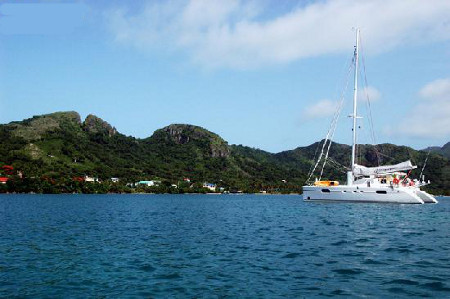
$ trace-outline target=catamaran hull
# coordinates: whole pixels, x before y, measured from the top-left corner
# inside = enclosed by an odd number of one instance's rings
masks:
[[[304,186],[303,189],[303,200],[308,201],[319,201],[342,202],[355,202],[378,203],[416,204],[423,204],[426,202],[421,198],[425,195],[418,196],[415,190],[392,188],[381,188],[374,190],[374,188],[368,188],[352,186],[336,186],[332,187]]]
[[[435,197],[428,193],[424,191],[420,190],[416,190],[416,195],[421,198],[424,202],[425,203],[438,203],[438,202]]]

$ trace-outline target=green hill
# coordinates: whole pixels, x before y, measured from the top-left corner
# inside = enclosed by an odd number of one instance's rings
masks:
[[[140,139],[123,135],[112,126],[94,115],[89,115],[83,122],[77,112],[59,112],[38,116],[23,121],[0,125],[1,155],[1,165],[12,165],[17,172],[6,185],[2,185],[2,191],[67,192],[108,192],[131,191],[125,184],[143,180],[159,179],[165,187],[158,191],[167,192],[172,184],[183,185],[183,178],[189,178],[195,185],[194,190],[201,190],[202,182],[212,182],[228,190],[241,190],[245,192],[256,192],[263,190],[270,192],[300,192],[312,163],[318,143],[275,154],[240,145],[230,145],[218,135],[198,126],[182,124],[173,124],[158,130],[151,137]],[[450,167],[448,159],[436,154],[431,154],[425,174],[434,184],[430,187],[434,192],[442,193],[450,191]],[[411,158],[420,168],[427,152],[414,150],[407,147],[384,144],[379,146],[383,163],[395,163]],[[350,146],[334,143],[329,154],[332,160],[325,169],[324,176],[344,178],[343,168],[338,164],[349,165]],[[372,146],[360,146],[360,156],[361,164],[371,166],[377,164],[378,157]],[[104,183],[93,185],[80,183],[75,179],[86,176],[99,178]],[[120,178],[120,184],[110,184],[110,178]]]

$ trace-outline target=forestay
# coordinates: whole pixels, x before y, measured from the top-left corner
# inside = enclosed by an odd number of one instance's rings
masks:
[[[413,166],[410,160],[394,165],[388,165],[376,167],[367,167],[356,164],[353,170],[354,176],[357,177],[375,175],[380,175],[389,174],[400,171],[405,171],[417,168],[417,166]]]

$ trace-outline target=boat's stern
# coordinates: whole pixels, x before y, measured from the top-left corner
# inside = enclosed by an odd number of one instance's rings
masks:
[[[424,203],[438,203],[437,199],[432,195],[426,192],[419,189],[415,191],[416,195],[424,201]]]

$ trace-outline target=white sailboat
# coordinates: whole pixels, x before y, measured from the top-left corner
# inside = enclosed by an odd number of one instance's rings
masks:
[[[420,189],[431,182],[424,182],[424,177],[419,180],[413,180],[409,178],[409,174],[404,171],[410,171],[418,167],[412,165],[411,161],[406,161],[395,165],[391,165],[375,167],[365,167],[356,163],[357,120],[357,111],[358,77],[359,41],[359,29],[356,29],[356,44],[354,54],[354,82],[353,105],[353,111],[350,116],[353,120],[353,138],[351,158],[351,166],[347,173],[347,181],[345,185],[341,185],[336,181],[320,181],[316,180],[314,184],[303,186],[303,200],[308,201],[326,201],[349,202],[395,203],[406,204],[414,204],[437,203],[437,200],[430,194]]]

